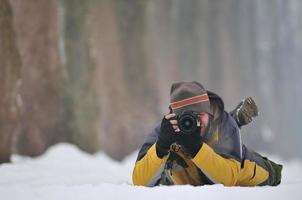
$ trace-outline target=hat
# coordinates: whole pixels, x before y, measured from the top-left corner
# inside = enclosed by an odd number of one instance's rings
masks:
[[[211,110],[210,109],[210,103],[209,98],[207,92],[203,86],[199,83],[195,81],[193,82],[181,82],[173,83],[171,88],[170,95],[170,107],[175,114],[177,115],[181,114],[184,110],[191,110],[199,113],[204,112],[208,112],[206,113],[212,114]]]

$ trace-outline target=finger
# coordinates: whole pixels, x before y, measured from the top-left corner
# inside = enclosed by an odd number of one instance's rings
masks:
[[[173,125],[177,125],[178,123],[178,121],[176,120],[170,120],[170,123]]]
[[[173,113],[165,115],[166,120],[167,119],[170,119],[177,116],[176,115],[175,113]]]
[[[173,129],[176,131],[178,129],[179,129],[177,125],[172,125]]]
[[[169,108],[169,114],[173,113],[172,107],[170,105]]]

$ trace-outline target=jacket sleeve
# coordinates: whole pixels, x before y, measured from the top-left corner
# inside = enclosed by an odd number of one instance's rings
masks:
[[[237,150],[231,150],[224,147],[224,153],[221,153],[222,149],[218,151],[214,151],[210,146],[204,143],[201,148],[197,154],[192,160],[201,171],[210,179],[215,183],[220,183],[226,186],[253,186],[270,185],[274,186],[280,184],[281,178],[282,165],[275,163],[255,152],[248,150],[244,145],[241,147],[243,151],[241,161],[235,153]]]
[[[192,160],[200,169],[206,175],[215,183],[220,183],[226,186],[233,186],[237,185],[242,186],[250,186],[276,184],[280,183],[280,181],[282,166],[275,165],[275,168],[271,167],[269,168],[264,159],[258,154],[247,149],[242,143],[239,130],[234,121],[228,114],[224,112],[222,121],[221,134],[218,144],[212,148],[208,144],[204,143],[198,153]],[[271,178],[269,171],[277,171],[276,176]],[[275,170],[268,170],[273,169]]]
[[[242,156],[242,144],[240,135],[239,130],[234,124],[235,123],[226,112],[223,117],[223,122],[220,128],[220,136],[218,144],[212,147],[206,143],[204,143],[199,151],[196,155],[192,160],[199,169],[214,183],[220,183],[226,186],[233,186],[237,184],[237,183],[241,168]]]
[[[157,185],[160,180],[162,172],[163,172],[166,161],[168,156],[166,156],[163,158],[159,158],[156,153],[156,149],[155,144],[157,140],[159,132],[160,126],[157,126],[147,137],[145,142],[139,152],[137,160],[134,167],[132,176],[133,184],[136,185],[149,186],[153,186]]]
[[[214,183],[220,183],[226,186],[232,186],[236,185],[240,171],[240,162],[232,158],[225,158],[215,152],[210,146],[205,143],[204,143],[201,148],[197,154],[192,160],[199,169]]]
[[[276,185],[280,183],[281,179],[281,172],[282,168],[278,167],[281,165],[276,164],[257,153],[249,149],[245,146],[243,144],[243,161],[239,178],[238,185],[245,186],[266,185]]]

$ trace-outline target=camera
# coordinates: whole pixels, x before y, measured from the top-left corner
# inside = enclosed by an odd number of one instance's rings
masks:
[[[178,126],[181,132],[188,135],[193,133],[194,132],[195,132],[198,127],[199,116],[197,112],[190,110],[186,110],[177,116],[178,124]]]

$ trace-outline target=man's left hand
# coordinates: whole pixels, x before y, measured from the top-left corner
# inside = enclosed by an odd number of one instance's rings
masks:
[[[202,146],[203,142],[203,139],[200,134],[201,129],[200,126],[195,130],[195,131],[190,134],[185,134],[181,132],[178,135],[177,133],[176,140],[177,144],[181,145],[182,149],[187,153],[188,153],[193,159]]]

